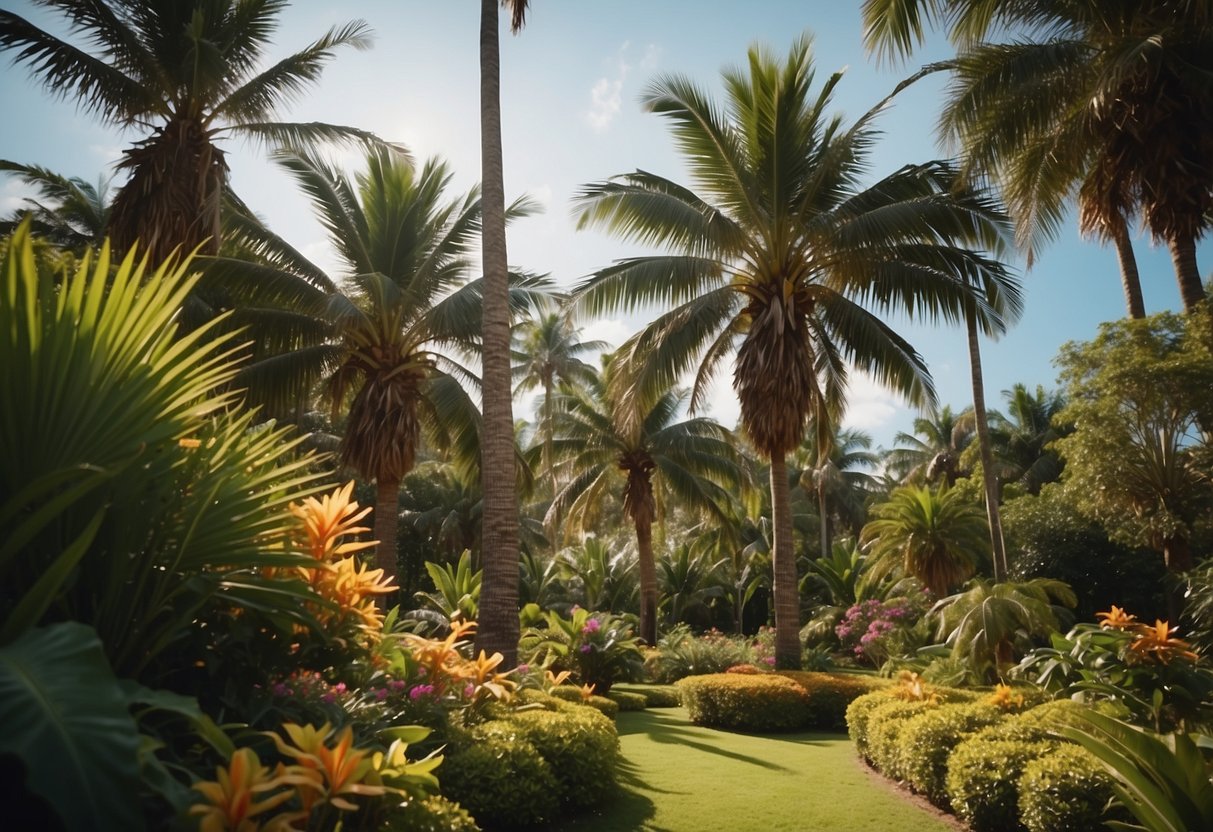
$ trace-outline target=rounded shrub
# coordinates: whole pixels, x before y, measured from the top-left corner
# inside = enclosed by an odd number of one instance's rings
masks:
[[[868,724],[871,714],[878,708],[890,702],[891,698],[886,691],[877,691],[857,697],[848,705],[845,715],[848,733],[858,752],[861,757],[867,758],[867,738]]]
[[[668,708],[677,707],[681,704],[677,687],[673,685],[650,685],[636,686],[624,684],[615,686],[611,692],[624,692],[638,694],[645,698],[647,708]]]
[[[647,697],[640,693],[629,692],[612,689],[607,698],[615,702],[618,706],[620,711],[638,711],[645,710],[648,705]]]
[[[696,724],[720,728],[756,731],[786,731],[806,727],[808,719],[808,695],[800,685],[785,676],[770,674],[753,676],[723,673],[683,678],[677,685],[682,701]]]
[[[896,768],[899,774],[915,791],[925,795],[936,804],[947,805],[946,777],[948,757],[959,742],[981,728],[994,724],[1005,718],[1001,710],[993,705],[982,703],[953,703],[915,715],[905,724],[899,735],[898,759]]]
[[[847,725],[846,716],[848,705],[858,697],[889,686],[888,680],[873,676],[805,671],[786,671],[779,674],[793,680],[805,690],[809,697],[807,727],[822,730],[846,730]]]
[[[959,744],[948,758],[946,784],[953,811],[976,832],[1020,832],[1025,829],[1019,818],[1019,779],[1028,763],[1051,752],[1059,745],[1054,742],[1035,742],[1015,740],[983,739],[978,735]]]
[[[1112,778],[1096,757],[1077,745],[1063,744],[1048,754],[1027,762],[1019,782],[1019,811],[1021,820],[1029,832],[1079,832],[1103,828],[1105,820],[1131,821],[1131,817],[1119,806],[1105,813],[1105,808],[1113,795]]]
[[[480,828],[470,814],[460,805],[440,795],[434,795],[421,799],[411,799],[395,808],[380,827],[383,832],[479,832]]]
[[[552,689],[551,695],[566,702],[593,708],[613,719],[619,714],[620,706],[614,701],[604,696],[592,695],[588,697],[583,696],[579,688],[568,686],[560,686]]]
[[[558,783],[549,765],[533,744],[527,741],[518,727],[501,721],[492,721],[475,727],[470,731],[452,731],[440,771],[440,783],[443,794],[461,805],[484,826],[496,829],[528,829],[552,819],[558,808]]]
[[[616,770],[619,758],[619,744],[614,722],[592,708],[574,708],[563,712],[553,712],[541,710],[517,712],[504,721],[518,732],[518,736],[532,745],[547,763],[558,785],[558,799],[562,806],[577,809],[595,805],[614,790]]]
[[[915,717],[933,711],[942,706],[938,703],[929,701],[912,701],[892,700],[872,711],[868,721],[867,734],[866,759],[876,768],[887,776],[894,779],[903,779],[899,769],[899,744],[902,729]]]

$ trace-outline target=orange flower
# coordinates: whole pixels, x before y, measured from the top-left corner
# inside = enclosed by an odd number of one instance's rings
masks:
[[[350,499],[354,484],[352,480],[343,487],[318,499],[311,497],[304,499],[301,504],[291,503],[290,511],[302,521],[307,538],[308,550],[317,560],[325,562],[376,546],[379,541],[359,541],[341,542],[341,538],[369,531],[368,527],[357,526],[371,511],[370,506],[359,511],[359,503]]]
[[[1024,705],[1025,699],[1023,695],[1019,693],[1015,693],[1012,688],[1008,685],[1000,683],[995,688],[993,692],[987,700],[988,703],[996,706],[1005,711],[1010,711],[1019,709]]]
[[[553,673],[549,668],[545,672],[545,678],[543,686],[545,691],[549,692],[554,688],[558,687],[564,683],[571,676],[571,672],[567,670],[563,670],[558,673]]]
[[[583,684],[579,690],[583,701],[588,701],[594,694],[596,686],[592,684]]]
[[[194,789],[204,796],[205,801],[191,806],[189,813],[201,816],[200,832],[251,832],[260,828],[260,824],[252,818],[282,804],[295,795],[292,791],[286,790],[268,796],[259,802],[255,802],[255,795],[271,792],[287,784],[281,778],[271,775],[270,770],[262,764],[253,750],[243,747],[233,754],[227,767],[216,768],[216,781],[203,781],[195,784]]]
[[[1173,659],[1196,662],[1198,656],[1189,649],[1190,645],[1185,641],[1172,637],[1177,628],[1169,627],[1169,621],[1157,620],[1153,627],[1138,625],[1136,631],[1139,637],[1128,648],[1139,658],[1167,664]]]
[[[516,685],[513,681],[509,680],[507,674],[492,672],[505,659],[501,653],[495,653],[490,657],[482,650],[476,660],[465,663],[458,674],[474,684],[479,688],[486,690],[499,700],[505,700],[509,698]]]
[[[1106,629],[1131,630],[1135,629],[1140,626],[1136,621],[1136,616],[1127,613],[1119,607],[1112,605],[1109,611],[1096,613],[1096,617],[1102,620],[1100,624],[1101,628]]]
[[[923,679],[915,672],[903,670],[899,675],[899,685],[891,689],[890,693],[896,698],[908,701],[920,701],[932,703],[939,703],[939,697]]]
[[[354,748],[352,729],[348,726],[336,734],[336,743],[331,748],[327,742],[334,732],[328,722],[318,728],[288,723],[282,727],[294,744],[289,744],[276,734],[269,734],[283,754],[297,760],[299,765],[287,767],[295,776],[295,781],[306,809],[310,809],[318,797],[341,810],[356,811],[359,807],[341,795],[381,796],[387,792],[383,786],[371,785],[361,782],[372,768],[368,750]]]

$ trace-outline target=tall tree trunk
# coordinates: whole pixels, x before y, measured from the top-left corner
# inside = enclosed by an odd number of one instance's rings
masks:
[[[1191,235],[1175,237],[1168,242],[1181,296],[1185,311],[1192,311],[1206,299],[1197,264],[1195,240]]]
[[[999,485],[995,474],[984,399],[984,385],[976,320],[972,313],[967,318],[968,337],[974,405],[974,416],[983,470],[983,481],[990,534],[995,583],[1007,580],[1007,563],[999,507]]]
[[[652,522],[646,518],[639,517],[634,519],[637,541],[640,584],[640,614],[639,627],[641,640],[650,646],[656,646],[657,616],[657,582],[652,543]]]
[[[544,376],[544,453],[551,493],[552,502],[554,503],[558,492],[554,463],[552,396],[553,379],[550,373]],[[558,512],[553,512],[551,525],[548,530],[551,540],[553,556],[559,551],[560,531],[561,519]]]
[[[383,569],[385,577],[397,578],[398,572],[397,536],[398,532],[398,507],[400,479],[390,479],[380,478],[377,482],[376,504],[374,510],[373,534],[379,542],[375,552],[375,568]],[[375,599],[382,605],[386,605],[386,596],[380,596]]]
[[[1140,276],[1134,251],[1126,223],[1122,220],[1113,227],[1113,238],[1118,258],[1128,315],[1132,319],[1140,319],[1145,317],[1144,301],[1140,281]]]
[[[827,505],[826,492],[823,486],[819,485],[817,489],[818,495],[818,503],[820,523],[820,536],[821,558],[826,559],[830,557],[831,539],[829,521],[827,510]]]
[[[483,431],[481,436],[483,512],[483,579],[476,649],[504,654],[504,668],[516,667],[519,632],[519,542],[512,406],[507,258],[501,134],[498,0],[482,0],[480,36],[482,180],[482,249],[484,276],[483,300],[482,371]]]
[[[785,457],[780,453],[774,453],[770,460],[770,483],[772,502],[773,547],[773,591],[775,614],[775,658],[777,669],[798,669],[801,662],[799,593],[792,530],[789,489]]]

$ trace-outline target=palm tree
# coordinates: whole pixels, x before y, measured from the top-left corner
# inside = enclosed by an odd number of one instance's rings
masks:
[[[810,38],[798,39],[784,64],[759,47],[750,49],[748,71],[725,71],[726,106],[717,105],[689,79],[675,76],[658,79],[644,94],[645,107],[668,118],[700,193],[644,170],[585,187],[576,201],[581,227],[596,225],[643,244],[667,246],[674,253],[629,258],[599,272],[580,286],[575,299],[590,314],[657,303],[676,305],[623,346],[633,387],[640,395],[668,386],[697,365],[691,407],[701,406],[715,372],[736,349],[734,387],[740,399],[742,426],[756,450],[769,460],[773,515],[777,662],[782,668],[799,665],[799,603],[791,531],[786,455],[801,444],[810,420],[824,450],[843,411],[849,367],[866,371],[916,404],[934,403],[934,390],[926,365],[912,347],[866,307],[904,310],[928,319],[963,320],[965,299],[972,299],[996,327],[999,313],[959,275],[1002,276],[1002,266],[956,244],[962,240],[993,248],[999,235],[999,215],[990,203],[970,192],[952,193],[953,171],[939,162],[904,167],[864,189],[859,188],[875,133],[872,121],[885,101],[850,126],[825,113],[841,74],[837,72],[814,95]]]
[[[553,497],[557,490],[552,446],[555,392],[558,385],[584,385],[592,383],[596,375],[594,367],[580,359],[584,354],[605,351],[609,345],[602,341],[583,342],[578,339],[567,316],[553,311],[540,317],[523,323],[514,332],[513,366],[514,390],[515,395],[538,389],[542,391],[540,427],[543,438],[543,465]]]
[[[55,8],[66,18],[83,47],[58,38],[10,11],[0,11],[0,50],[15,50],[15,62],[26,64],[54,95],[74,95],[80,108],[113,126],[152,131],[127,151],[118,167],[130,175],[115,196],[108,233],[120,251],[137,241],[155,262],[178,247],[190,251],[207,241],[204,251],[216,252],[221,231],[219,210],[227,188],[228,168],[218,141],[227,134],[269,143],[299,145],[332,140],[375,140],[367,132],[323,123],[287,123],[276,120],[279,106],[312,86],[339,47],[370,48],[370,29],[361,20],[334,27],[307,47],[258,72],[286,1],[243,2],[236,0],[35,0],[36,4]]]
[[[287,318],[298,336],[275,354],[256,356],[243,379],[270,401],[285,393],[306,394],[320,378],[327,377],[326,394],[335,409],[349,407],[338,459],[378,485],[373,533],[378,540],[377,565],[395,576],[400,479],[414,466],[422,433],[474,469],[481,420],[465,387],[476,387],[476,379],[451,350],[473,350],[478,346],[482,280],[467,280],[473,265],[471,253],[480,229],[480,199],[476,189],[452,199],[447,196],[452,174],[445,163],[431,159],[419,168],[391,148],[375,148],[367,153],[366,170],[354,179],[309,152],[282,152],[276,158],[307,196],[342,261],[344,274],[336,281],[264,229],[241,241],[247,252],[262,255],[258,264],[223,256],[207,259],[210,284],[243,293],[237,297],[268,308],[272,318]],[[545,280],[532,278],[517,285],[513,301],[518,312],[546,303]],[[523,200],[511,207],[510,216],[525,215],[534,206]]]
[[[1131,317],[1145,317],[1127,233],[1127,221],[1139,213],[1155,238],[1169,245],[1184,306],[1190,310],[1205,298],[1196,261],[1195,243],[1208,227],[1208,213],[1213,204],[1213,83],[1213,16],[1205,3],[1173,4],[1142,0],[1108,3],[1009,2],[1004,0],[864,0],[866,45],[886,55],[907,54],[923,36],[925,19],[944,19],[958,51],[951,90],[941,120],[942,129],[963,149],[965,175],[990,175],[1001,184],[1021,241],[1030,251],[1039,240],[1055,235],[1067,200],[1077,192],[1081,230],[1116,242]],[[1003,31],[1014,35],[1010,43],[990,43],[990,36]]]
[[[501,134],[498,0],[481,0],[480,33],[480,59],[481,153],[484,208],[482,251],[485,286],[482,316],[484,429],[482,440],[482,468],[484,503],[484,582],[480,626],[476,636],[476,648],[503,654],[505,667],[516,666],[518,637],[519,502],[516,488],[510,365],[510,331],[508,289],[508,265],[505,228],[505,206]],[[529,0],[501,0],[511,13],[511,28],[516,34],[524,24]]]
[[[658,518],[660,502],[668,494],[691,510],[726,520],[730,495],[738,493],[746,478],[728,430],[708,418],[677,420],[688,394],[680,389],[667,390],[646,407],[641,399],[614,397],[611,388],[615,366],[608,362],[602,376],[585,389],[570,389],[560,402],[555,435],[556,456],[567,475],[567,484],[557,495],[548,513],[567,516],[566,534],[585,529],[603,501],[616,492],[622,496],[623,509],[635,529],[640,580],[640,638],[650,645],[656,645],[657,585],[651,528]]]
[[[793,453],[790,463],[799,487],[816,499],[820,530],[820,557],[829,558],[832,552],[832,531],[835,519],[851,532],[857,534],[865,519],[867,507],[866,503],[873,479],[872,475],[861,469],[875,469],[879,463],[877,455],[869,451],[872,441],[870,435],[861,431],[843,429],[837,431],[831,442],[829,456],[821,457],[818,443],[806,441]]]
[[[111,208],[109,179],[101,177],[95,185],[77,177],[67,177],[38,166],[0,160],[0,171],[16,175],[23,183],[36,189],[37,197],[26,197],[25,206],[18,210],[11,219],[0,220],[0,236],[7,236],[13,232],[27,214],[32,217],[31,230],[39,237],[62,249],[77,252],[87,247],[100,245],[104,238]]]
[[[976,563],[975,554],[985,549],[987,530],[980,511],[955,490],[905,486],[894,491],[888,502],[874,508],[876,518],[864,527],[860,541],[867,545],[872,559],[870,570],[873,578],[885,575],[899,567],[909,576],[913,576],[936,595],[943,595],[974,574]]]
[[[1060,391],[1047,391],[1039,384],[1032,394],[1023,383],[1017,383],[1009,390],[1002,391],[1006,405],[1006,415],[999,413],[992,414],[994,424],[991,431],[991,439],[999,468],[999,480],[1016,483],[1030,494],[1037,495],[1044,484],[1058,480],[1064,463],[1057,452],[1049,447],[1053,441],[1069,433],[1069,428],[1055,424],[1055,418],[1065,407],[1065,399]]]
[[[888,466],[899,473],[903,482],[917,484],[941,484],[950,488],[958,478],[968,475],[962,466],[961,459],[974,436],[974,426],[971,412],[954,413],[950,405],[945,405],[933,415],[925,415],[914,418],[912,433],[898,432],[893,440],[900,445],[891,450],[886,458]]]

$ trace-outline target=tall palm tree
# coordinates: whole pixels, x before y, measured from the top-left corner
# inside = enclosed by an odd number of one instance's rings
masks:
[[[879,461],[877,455],[869,451],[872,441],[871,436],[863,431],[840,429],[831,440],[828,456],[821,455],[821,445],[812,441],[806,441],[793,453],[790,462],[799,486],[816,500],[820,529],[820,557],[829,559],[832,551],[832,532],[836,520],[849,530],[857,534],[866,517],[866,502],[873,480],[872,475],[863,469],[875,469]]]
[[[898,568],[921,581],[934,594],[943,595],[973,575],[976,565],[975,555],[984,548],[987,530],[979,509],[966,501],[961,492],[944,488],[934,490],[924,487],[906,486],[895,490],[888,501],[875,507],[875,518],[864,527],[860,541],[867,546],[872,559],[869,569],[875,579]]]
[[[1078,194],[1080,229],[1116,241],[1131,318],[1144,316],[1127,234],[1127,221],[1139,214],[1155,238],[1169,245],[1185,309],[1191,309],[1204,299],[1194,245],[1206,229],[1213,198],[1213,15],[1207,3],[1166,3],[1155,0],[1118,0],[1114,2],[1015,2],[996,0],[864,0],[865,43],[885,55],[908,54],[932,18],[944,20],[958,50],[950,92],[941,118],[941,128],[962,147],[965,174],[993,176],[1002,186],[1022,242],[1031,250],[1037,241],[1055,235],[1069,197]],[[990,37],[1008,32],[1010,42],[990,42]]]
[[[1048,391],[1038,384],[1033,394],[1023,383],[1017,383],[1009,390],[1003,390],[1003,397],[1006,402],[1006,414],[993,413],[992,442],[1001,480],[1016,483],[1028,493],[1037,495],[1044,484],[1058,480],[1064,463],[1056,451],[1049,447],[1053,441],[1069,433],[1070,429],[1056,423],[1055,418],[1065,407],[1065,398],[1060,391]]]
[[[560,403],[556,424],[555,450],[568,483],[555,498],[548,514],[561,513],[568,517],[567,532],[585,528],[603,502],[616,492],[622,497],[623,509],[635,529],[640,580],[640,637],[650,645],[656,645],[657,582],[651,529],[658,518],[659,504],[667,494],[693,511],[727,520],[730,496],[738,493],[746,478],[729,431],[708,418],[677,419],[688,398],[685,390],[669,389],[648,403],[637,398],[618,398],[610,388],[616,368],[608,362],[601,377],[584,389],[569,388]]]
[[[258,71],[287,0],[142,0],[33,0],[64,15],[79,45],[55,37],[14,13],[0,10],[0,50],[11,50],[54,95],[73,95],[79,107],[111,125],[151,132],[125,152],[119,167],[130,174],[115,196],[108,234],[122,251],[137,240],[154,261],[165,258],[175,247],[191,250],[208,240],[204,251],[216,251],[221,230],[220,208],[228,182],[228,168],[219,141],[226,135],[243,136],[262,143],[300,145],[327,140],[374,140],[367,132],[323,123],[289,123],[276,120],[279,107],[314,84],[338,48],[369,49],[370,29],[360,20],[337,26],[300,51]]]
[[[583,385],[591,383],[597,375],[594,367],[581,360],[581,356],[606,350],[609,346],[603,341],[580,342],[568,317],[557,312],[549,312],[539,317],[522,323],[514,330],[513,371],[515,395],[538,389],[542,391],[540,429],[543,439],[543,465],[553,497],[557,490],[552,446],[555,392],[559,385]]]
[[[339,452],[340,461],[377,483],[374,533],[379,542],[376,565],[395,575],[400,478],[413,467],[422,433],[428,434],[434,446],[449,449],[465,461],[476,459],[481,420],[467,389],[478,382],[460,359],[461,353],[478,348],[482,280],[469,280],[474,246],[480,231],[480,199],[477,189],[451,199],[448,195],[452,173],[446,164],[433,158],[419,167],[390,147],[369,150],[364,171],[353,178],[309,152],[280,152],[278,161],[304,191],[342,262],[343,274],[335,280],[264,229],[241,225],[243,251],[261,258],[260,264],[230,257],[207,258],[208,281],[231,290],[246,319],[260,310],[293,335],[272,354],[257,354],[242,379],[270,403],[282,395],[307,395],[319,379],[327,378],[325,392],[335,409],[349,408]],[[520,312],[547,301],[543,279],[528,279],[516,287],[513,302]],[[525,215],[534,206],[522,200],[511,207],[510,215]]]
[[[110,180],[102,177],[94,184],[77,177],[67,177],[42,167],[0,160],[0,172],[12,174],[36,190],[38,196],[25,198],[25,206],[17,210],[12,218],[0,220],[0,236],[6,236],[12,233],[27,214],[32,217],[31,231],[61,248],[71,251],[78,251],[89,246],[100,245],[103,240],[111,209]]]
[[[516,666],[518,637],[519,502],[516,487],[510,365],[510,343],[500,98],[500,72],[498,0],[481,0],[480,33],[480,84],[482,181],[484,190],[482,252],[485,287],[482,317],[484,430],[482,441],[482,469],[484,502],[484,579],[480,625],[476,638],[476,648],[503,654],[505,667]],[[511,13],[511,28],[516,34],[524,24],[529,0],[501,0]]]
[[[849,367],[866,371],[916,404],[934,403],[934,390],[926,365],[912,347],[869,309],[906,311],[928,319],[964,320],[964,305],[971,298],[994,329],[1001,325],[999,312],[961,276],[1005,277],[1003,267],[957,242],[994,248],[1001,233],[999,214],[989,202],[970,192],[952,193],[952,170],[938,162],[903,167],[866,188],[859,187],[875,135],[873,120],[885,101],[850,126],[826,113],[841,73],[834,74],[814,93],[810,38],[802,37],[782,63],[758,46],[749,51],[748,70],[725,71],[726,103],[721,107],[686,77],[659,78],[644,94],[645,107],[668,118],[699,192],[642,170],[585,187],[576,202],[581,226],[602,226],[622,237],[672,249],[673,253],[625,259],[597,273],[579,288],[575,299],[590,314],[657,303],[676,305],[623,346],[637,395],[667,386],[698,365],[690,404],[701,405],[716,370],[736,351],[734,386],[740,399],[742,426],[757,450],[769,460],[773,515],[777,664],[794,667],[800,660],[798,584],[792,544],[786,455],[801,444],[810,420],[824,449],[843,411]]]
[[[959,477],[968,475],[962,467],[961,458],[973,439],[974,427],[971,411],[955,413],[949,405],[945,405],[932,415],[924,415],[914,418],[912,433],[898,432],[893,440],[899,445],[889,452],[887,459],[889,467],[899,473],[904,483],[939,483],[951,488]]]

